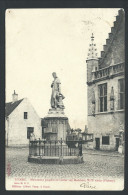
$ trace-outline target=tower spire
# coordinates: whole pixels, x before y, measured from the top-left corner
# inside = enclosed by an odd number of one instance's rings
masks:
[[[87,59],[97,59],[98,58],[97,54],[97,50],[96,45],[94,42],[94,35],[92,32],[91,39],[91,43],[89,44],[89,48],[88,55]]]

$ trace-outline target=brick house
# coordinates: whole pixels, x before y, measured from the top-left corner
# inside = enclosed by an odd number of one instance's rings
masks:
[[[124,70],[125,66],[124,55],[124,42],[125,20],[124,11],[121,9],[116,17],[116,21],[114,22],[114,26],[112,27],[108,37],[110,37],[106,41],[106,45],[103,46],[103,51],[101,51],[101,56],[99,59],[97,56],[97,52],[96,45],[94,42],[94,37],[92,33],[91,42],[89,46],[89,50],[88,57],[86,61],[87,65],[87,83],[88,105],[88,132],[93,134],[93,143],[90,142],[88,147],[93,149],[110,150],[119,150],[119,145],[123,144],[123,141],[121,137],[124,130],[124,97],[125,93],[124,88]]]
[[[25,98],[18,100],[18,94],[15,93],[15,90],[13,95],[12,93],[12,102],[6,103],[6,117],[5,115],[6,129],[5,135],[6,141],[6,146],[25,146],[29,144],[30,133],[34,132],[36,138],[41,138],[41,120],[40,118],[31,104],[27,98]]]

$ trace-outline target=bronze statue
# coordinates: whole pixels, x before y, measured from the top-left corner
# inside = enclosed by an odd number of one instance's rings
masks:
[[[51,107],[56,109],[57,108],[65,109],[64,108],[63,101],[61,101],[65,98],[61,93],[61,85],[60,81],[55,72],[52,73],[54,80],[51,85],[52,90],[51,101]]]

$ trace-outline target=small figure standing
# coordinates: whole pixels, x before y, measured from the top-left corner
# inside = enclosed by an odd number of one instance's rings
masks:
[[[30,134],[30,141],[34,141],[36,139],[35,136],[34,132]]]

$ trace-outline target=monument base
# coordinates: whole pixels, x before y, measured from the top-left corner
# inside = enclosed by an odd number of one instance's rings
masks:
[[[74,164],[83,163],[83,156],[65,156],[61,157],[63,156],[57,157],[44,156],[42,157],[28,156],[28,162],[34,163],[45,164]]]
[[[46,126],[44,129],[44,135],[47,141],[48,140],[66,140],[67,131],[69,130],[69,124],[68,119],[64,113],[64,110],[59,108],[55,109],[50,109],[47,116],[44,118]]]

